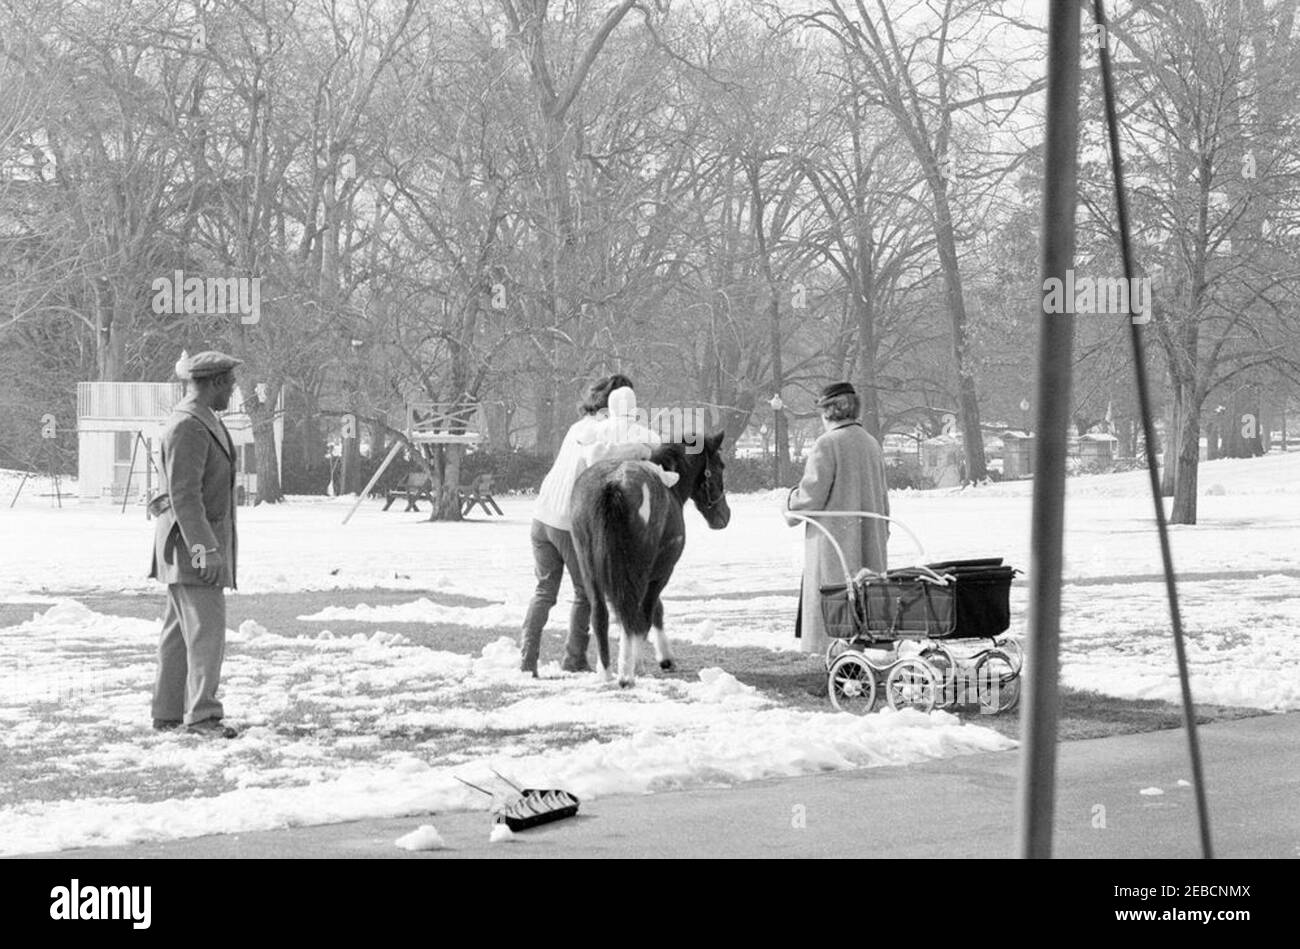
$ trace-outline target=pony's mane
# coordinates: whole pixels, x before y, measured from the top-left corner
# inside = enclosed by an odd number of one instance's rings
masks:
[[[708,450],[701,439],[698,451],[688,451],[686,444],[682,442],[663,443],[652,449],[650,460],[659,464],[668,470],[684,474],[693,467],[691,457],[697,458],[703,463],[704,457],[708,454]]]
[[[685,468],[686,456],[685,445],[681,443],[664,443],[652,449],[651,460],[659,464],[668,470],[683,472]]]

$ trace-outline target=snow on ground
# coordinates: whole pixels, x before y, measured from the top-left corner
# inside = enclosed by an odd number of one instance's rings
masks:
[[[1180,592],[1194,696],[1201,702],[1279,710],[1300,708],[1300,646],[1295,637],[1300,625],[1300,576],[1278,576],[1185,583]],[[1071,585],[1065,589],[1062,649],[1063,679],[1068,686],[1129,698],[1180,700],[1164,582]],[[669,623],[674,639],[720,646],[755,646],[789,648],[791,596],[757,596],[744,599],[695,599],[669,602]],[[442,606],[422,598],[410,602],[379,607],[331,608],[299,618],[310,621],[355,620],[388,624],[415,623],[437,625],[445,622],[511,631],[522,613],[499,605],[478,608]],[[1024,635],[1027,589],[1023,583],[1012,589],[1013,635]]]
[[[367,502],[347,527],[340,523],[352,500],[295,499],[284,505],[241,510],[240,590],[259,593],[377,587],[412,590],[411,602],[380,607],[324,608],[307,618],[322,624],[316,637],[289,638],[249,623],[231,636],[222,697],[245,733],[238,741],[214,744],[147,730],[157,623],[94,613],[74,601],[78,592],[159,591],[146,577],[152,531],[140,508],[71,503],[57,509],[40,482],[12,509],[0,508],[0,602],[31,604],[34,620],[0,631],[0,852],[18,852],[487,806],[451,774],[480,783],[493,765],[525,783],[564,786],[585,797],[901,762],[1007,746],[1002,736],[942,714],[854,717],[779,709],[720,670],[703,672],[699,682],[646,678],[631,692],[603,689],[591,676],[525,679],[509,638],[473,657],[413,646],[399,634],[404,623],[465,624],[514,635],[532,587],[528,498],[504,498],[505,517],[442,525]],[[1199,525],[1172,530],[1196,699],[1271,709],[1300,709],[1300,497],[1300,454],[1203,464]],[[1177,699],[1178,691],[1145,472],[1071,479],[1067,512],[1062,667],[1065,684],[1120,696]],[[733,519],[726,531],[709,532],[696,514],[688,514],[688,544],[665,600],[671,637],[717,645],[789,648],[803,531],[786,527],[778,512],[783,492],[732,497]],[[997,555],[1028,567],[1029,482],[965,490],[894,493],[893,509],[925,542],[923,558],[899,530],[891,540],[891,562]],[[335,638],[326,627],[345,618],[373,625],[370,634]],[[1023,631],[1026,584],[1013,587],[1013,632]],[[475,596],[467,605],[443,605],[420,593]],[[551,614],[557,629],[568,613],[563,601]],[[187,795],[200,780],[204,806]]]
[[[963,724],[948,713],[883,713],[865,718],[781,708],[719,668],[702,670],[697,681],[644,678],[633,691],[607,686],[591,675],[563,676],[553,667],[538,681],[518,672],[519,651],[508,638],[492,643],[477,657],[412,646],[399,635],[282,637],[248,621],[231,634],[221,697],[247,729],[237,741],[218,741],[149,731],[147,712],[153,668],[153,622],[101,615],[67,600],[2,633],[7,650],[27,659],[18,687],[1,692],[0,855],[459,809],[485,809],[489,802],[454,779],[453,773],[480,785],[494,784],[493,767],[526,786],[564,787],[585,800],[614,793],[642,793],[854,767],[898,764],[1012,746],[1012,742],[990,729]],[[68,798],[63,788],[102,785],[94,797]],[[176,792],[198,784],[201,798]]]
[[[368,500],[346,527],[340,523],[355,499],[293,498],[288,504],[240,509],[240,583],[245,593],[380,587],[464,594],[515,605],[527,601],[532,572],[529,528],[532,498],[516,496],[502,500],[506,518],[477,518],[461,523],[429,523],[420,515],[381,511],[382,501]],[[27,490],[13,510],[0,506],[0,597],[49,591],[157,591],[147,578],[153,529],[138,504],[123,512],[110,504],[66,502],[63,509]],[[1296,571],[1300,534],[1300,452],[1254,459],[1207,462],[1201,466],[1201,488],[1221,487],[1225,494],[1200,497],[1200,524],[1172,529],[1175,565],[1193,573]],[[688,514],[688,547],[667,594],[673,596],[759,595],[798,586],[802,530],[787,528],[778,513],[785,492],[732,496],[733,519],[725,531],[709,532],[697,514]],[[1158,575],[1161,566],[1150,499],[1145,494],[1145,472],[1071,478],[1066,537],[1067,580]],[[998,554],[1019,565],[1028,564],[1031,482],[1024,481],[960,490],[891,493],[894,513],[919,535],[929,560]],[[891,561],[898,565],[921,559],[903,531],[895,531],[890,544]]]

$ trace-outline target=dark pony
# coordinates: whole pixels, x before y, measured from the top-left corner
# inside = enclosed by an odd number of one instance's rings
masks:
[[[723,529],[731,519],[723,482],[723,462],[719,453],[723,432],[705,438],[698,452],[678,443],[658,446],[651,460],[681,475],[675,487],[667,488],[649,466],[639,461],[601,461],[589,467],[576,480],[572,497],[572,538],[592,609],[592,625],[597,643],[599,661],[606,679],[610,678],[608,631],[610,605],[624,630],[619,659],[619,685],[629,686],[635,683],[640,647],[652,626],[656,633],[655,650],[660,669],[672,670],[674,663],[663,627],[663,607],[660,597],[685,546],[683,507],[691,499],[711,529]]]

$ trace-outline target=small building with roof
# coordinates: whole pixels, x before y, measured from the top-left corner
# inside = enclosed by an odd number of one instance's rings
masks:
[[[161,431],[175,404],[184,396],[184,384],[179,382],[81,382],[77,388],[78,496],[83,501],[107,500],[121,504],[129,501],[144,502],[158,488],[159,452]],[[241,503],[252,503],[257,497],[257,479],[252,418],[242,410],[242,392],[236,387],[228,411],[219,414],[236,446],[236,494]],[[283,395],[274,417],[273,430],[278,459],[282,460],[283,426]]]

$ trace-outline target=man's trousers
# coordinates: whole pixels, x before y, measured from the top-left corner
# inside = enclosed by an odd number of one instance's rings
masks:
[[[153,719],[182,721],[188,725],[208,719],[223,718],[223,707],[216,697],[224,655],[226,620],[224,591],[220,586],[171,584],[167,588],[167,601],[159,647],[159,663],[152,708]]]

